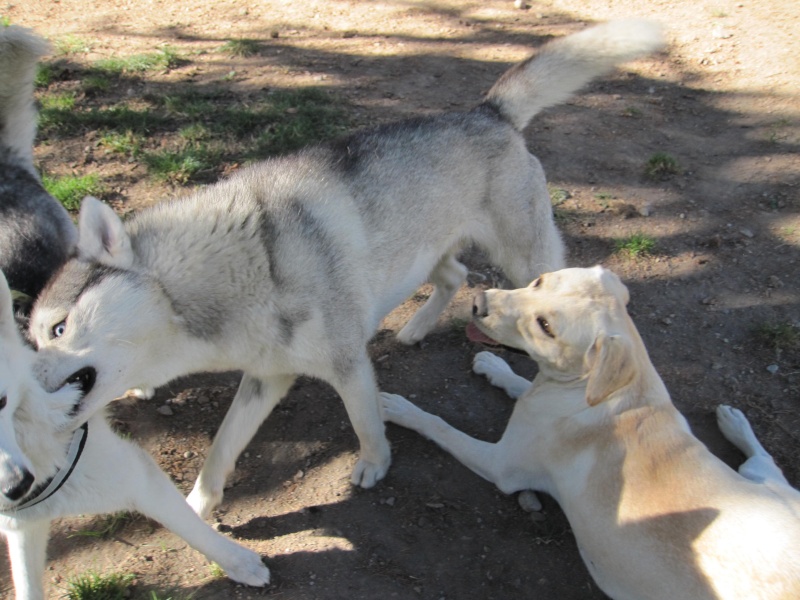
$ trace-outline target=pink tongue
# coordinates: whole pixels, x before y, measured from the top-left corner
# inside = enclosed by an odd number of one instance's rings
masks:
[[[499,345],[498,342],[489,337],[477,328],[473,321],[466,326],[466,334],[468,339],[473,342],[494,346]]]

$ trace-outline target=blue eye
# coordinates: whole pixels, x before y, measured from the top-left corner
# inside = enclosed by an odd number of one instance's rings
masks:
[[[59,338],[65,334],[66,330],[66,321],[62,321],[55,325],[52,329],[52,336],[55,338]]]

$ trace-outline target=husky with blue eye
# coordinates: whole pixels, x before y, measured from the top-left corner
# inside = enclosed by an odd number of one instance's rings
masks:
[[[135,510],[161,523],[223,568],[234,581],[253,586],[265,586],[271,575],[259,555],[216,532],[193,512],[181,494],[146,452],[136,445],[117,436],[107,423],[102,405],[96,411],[82,411],[79,422],[73,417],[83,395],[77,385],[68,385],[53,393],[46,392],[32,375],[35,352],[21,340],[12,313],[12,299],[4,277],[0,274],[0,531],[7,539],[17,600],[44,600],[43,579],[46,560],[46,549],[51,521],[59,517]]]
[[[618,21],[592,28],[546,45],[537,55],[507,71],[474,110],[387,125],[245,168],[229,179],[197,191],[192,196],[147,208],[123,223],[110,208],[93,199],[85,201],[80,212],[78,253],[46,288],[35,307],[30,328],[40,352],[36,373],[48,391],[79,380],[85,394],[75,418],[140,383],[157,386],[192,372],[242,370],[245,375],[188,501],[205,518],[222,499],[225,480],[242,450],[300,373],[329,382],[342,398],[362,448],[350,481],[370,488],[386,474],[390,462],[376,380],[366,347],[382,319],[428,279],[435,285],[431,297],[398,334],[402,343],[417,343],[435,326],[437,319],[465,279],[468,270],[455,257],[464,244],[480,245],[514,283],[521,285],[542,272],[563,267],[563,245],[555,225],[543,169],[527,149],[521,132],[538,111],[562,101],[584,84],[618,64],[653,51],[663,44],[660,26],[646,21]]]

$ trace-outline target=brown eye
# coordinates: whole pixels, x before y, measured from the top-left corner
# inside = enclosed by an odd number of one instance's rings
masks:
[[[538,317],[537,322],[544,333],[548,336],[554,338],[555,336],[551,330],[550,325],[548,321],[542,317]]]
[[[531,288],[536,288],[540,286],[541,282],[541,277],[535,279],[530,285]]]

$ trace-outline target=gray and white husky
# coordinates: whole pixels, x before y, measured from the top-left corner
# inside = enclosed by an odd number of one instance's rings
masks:
[[[36,112],[33,99],[34,79],[37,61],[50,49],[47,42],[29,30],[18,26],[0,27],[0,266],[15,294],[15,301],[21,315],[25,315],[52,274],[67,261],[77,242],[77,231],[68,213],[44,188],[33,164],[33,146],[36,130]]]
[[[157,386],[194,371],[242,370],[245,374],[188,501],[205,518],[222,499],[224,482],[245,446],[300,373],[328,381],[342,398],[362,448],[351,482],[369,488],[386,474],[390,461],[375,376],[366,348],[381,319],[428,279],[435,285],[431,297],[398,334],[401,341],[413,345],[430,331],[468,272],[455,256],[467,242],[481,246],[517,287],[564,265],[564,249],[554,221],[542,166],[527,150],[521,131],[536,113],[563,100],[588,81],[619,63],[658,49],[662,42],[660,26],[646,21],[619,21],[595,27],[546,45],[537,55],[505,72],[480,105],[470,111],[397,123],[357,134],[336,143],[312,147],[290,156],[263,161],[186,199],[159,204],[123,224],[111,209],[93,198],[85,200],[80,213],[78,251],[44,291],[32,314],[31,333],[39,348],[38,376],[49,391],[71,382],[79,382],[86,393],[75,418],[141,382]]]
[[[12,299],[5,279],[0,272],[0,533],[7,537],[16,597],[20,600],[42,600],[44,596],[42,580],[51,520],[64,516],[103,513],[124,510],[136,510],[160,522],[225,569],[232,580],[260,587],[269,583],[269,571],[258,554],[217,533],[194,513],[178,490],[145,451],[115,434],[106,421],[104,407],[95,402],[95,409],[86,409],[77,423],[74,418],[74,408],[80,401],[82,393],[76,385],[68,385],[52,393],[45,391],[33,375],[34,351],[21,341],[12,312]]]

